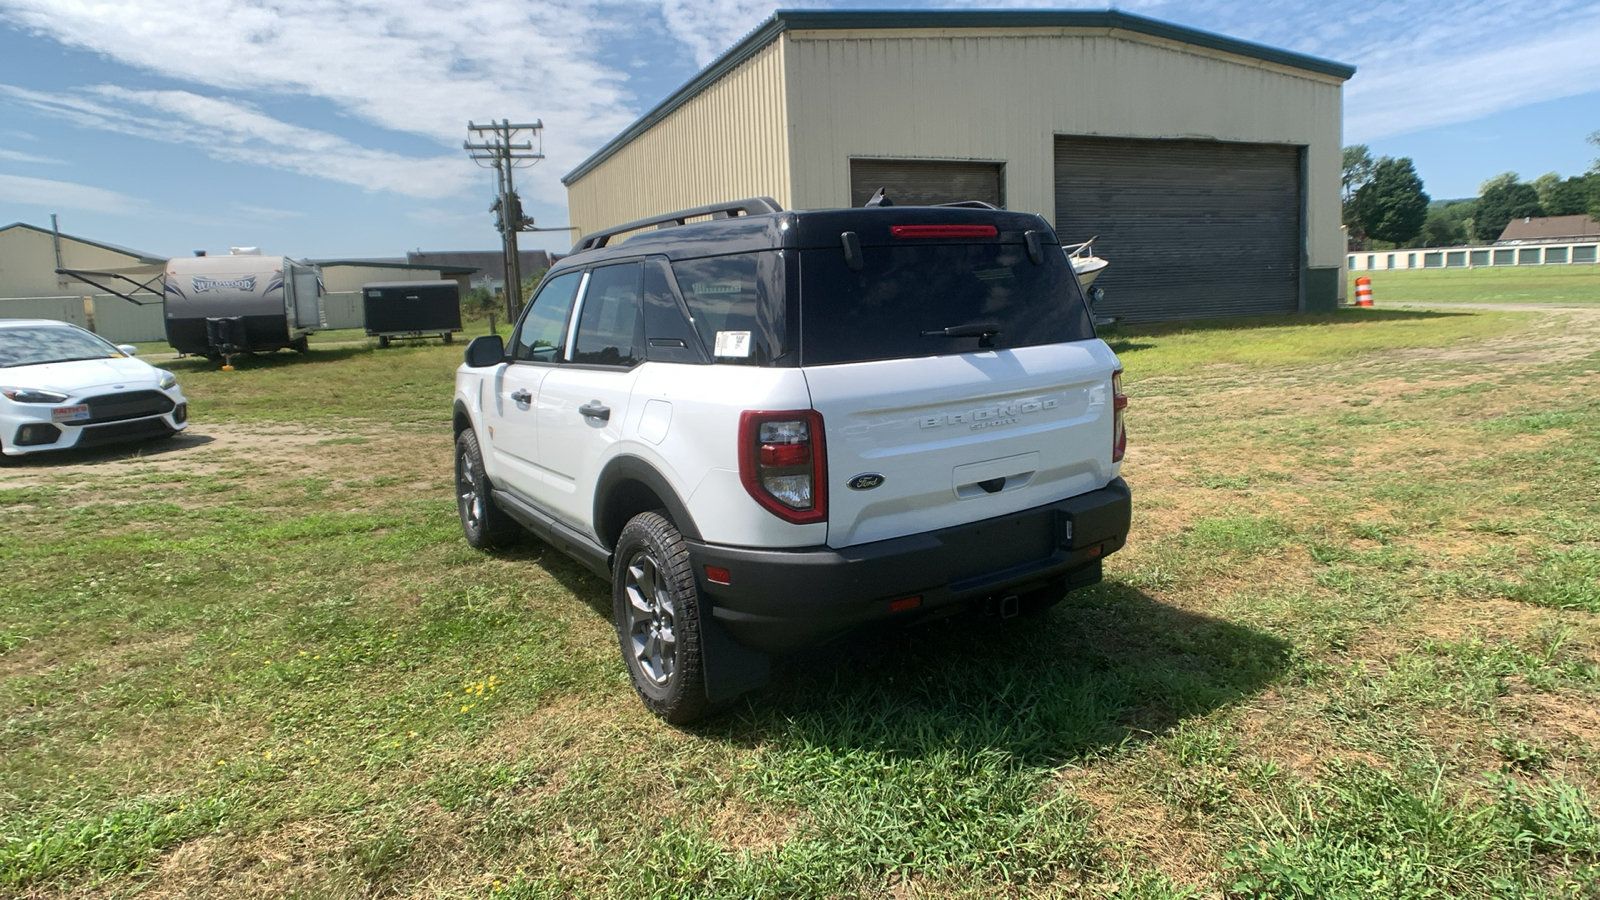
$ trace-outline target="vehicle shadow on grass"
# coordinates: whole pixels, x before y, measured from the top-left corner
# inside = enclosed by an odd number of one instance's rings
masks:
[[[869,632],[775,660],[770,684],[739,699],[727,713],[691,727],[694,733],[751,748],[781,742],[886,752],[909,759],[959,748],[1001,751],[1024,763],[1046,765],[1086,758],[1162,735],[1185,719],[1247,700],[1277,681],[1293,663],[1292,644],[1275,635],[1162,603],[1137,588],[1112,580],[1074,592],[1047,613],[1004,620],[976,611],[929,623]],[[532,539],[509,552],[539,564],[606,622],[612,618],[608,584],[556,551]]]
[[[114,444],[85,449],[75,448],[16,456],[6,456],[0,463],[9,469],[48,469],[66,466],[81,466],[158,457],[194,449],[215,442],[215,437],[187,430],[166,438],[158,438],[134,443]]]
[[[1247,700],[1278,680],[1293,662],[1290,643],[1270,634],[1161,603],[1135,588],[1113,581],[1075,592],[1048,613],[1003,621],[976,613],[895,631],[868,635],[781,660],[770,685],[741,701],[731,715],[705,723],[695,730],[751,747],[777,741],[884,752],[909,759],[960,748],[1004,752],[1021,763],[1050,765],[1085,758],[1158,737],[1185,719]]]

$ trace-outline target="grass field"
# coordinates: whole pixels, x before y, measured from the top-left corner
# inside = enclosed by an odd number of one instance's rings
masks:
[[[1600,304],[1600,265],[1543,266],[1440,270],[1382,270],[1350,273],[1347,297],[1354,299],[1354,279],[1364,275],[1372,278],[1375,305],[1381,307],[1389,303],[1446,303],[1457,302],[1573,305]]]
[[[1136,494],[1134,532],[1099,586],[1076,593],[1041,621],[971,619],[849,642],[781,665],[774,683],[707,725],[676,731],[647,716],[631,694],[607,619],[607,586],[535,541],[496,557],[471,551],[460,539],[451,493],[448,396],[461,347],[330,347],[244,360],[230,373],[195,359],[172,362],[193,402],[192,434],[142,451],[11,462],[0,482],[0,896],[279,897],[1230,897],[1600,897],[1600,315],[1374,310],[1313,318],[1120,330],[1107,336],[1126,364],[1132,442],[1124,471]]]

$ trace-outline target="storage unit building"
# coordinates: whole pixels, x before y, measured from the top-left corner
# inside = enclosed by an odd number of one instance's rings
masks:
[[[1132,321],[1325,309],[1335,306],[1344,251],[1340,210],[1342,84],[1355,70],[1345,65],[1118,12],[1028,11],[780,12],[564,178],[573,224],[584,232],[674,210],[748,196],[770,196],[789,209],[859,205],[881,186],[899,205],[975,199],[1039,214],[1054,223],[1063,244],[1100,236],[1094,247],[1112,263],[1098,282],[1108,293],[1100,311]]]

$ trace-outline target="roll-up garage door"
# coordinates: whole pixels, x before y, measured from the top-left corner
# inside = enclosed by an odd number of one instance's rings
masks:
[[[1132,321],[1285,313],[1297,311],[1302,256],[1300,150],[1297,146],[1190,141],[1057,137],[1055,151],[1057,231],[1064,245],[1096,237],[1095,252],[1110,264],[1095,283],[1106,291],[1097,313]]]
[[[998,207],[1004,206],[1002,165],[997,163],[913,160],[852,159],[851,164],[851,206],[859,207],[866,203],[880,187],[886,189],[887,195],[895,206],[933,205],[971,200],[983,201]]]

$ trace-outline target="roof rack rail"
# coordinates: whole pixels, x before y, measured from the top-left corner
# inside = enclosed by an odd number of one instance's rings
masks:
[[[984,201],[976,200],[966,200],[964,201],[936,204],[937,206],[942,207],[972,208],[981,209],[998,210],[1000,208]]]
[[[671,227],[683,225],[688,219],[708,216],[712,218],[727,218],[736,215],[747,216],[782,212],[783,208],[770,197],[756,197],[686,209],[663,215],[644,218],[584,235],[570,251],[576,253],[605,247],[611,238],[621,234],[652,227]]]

